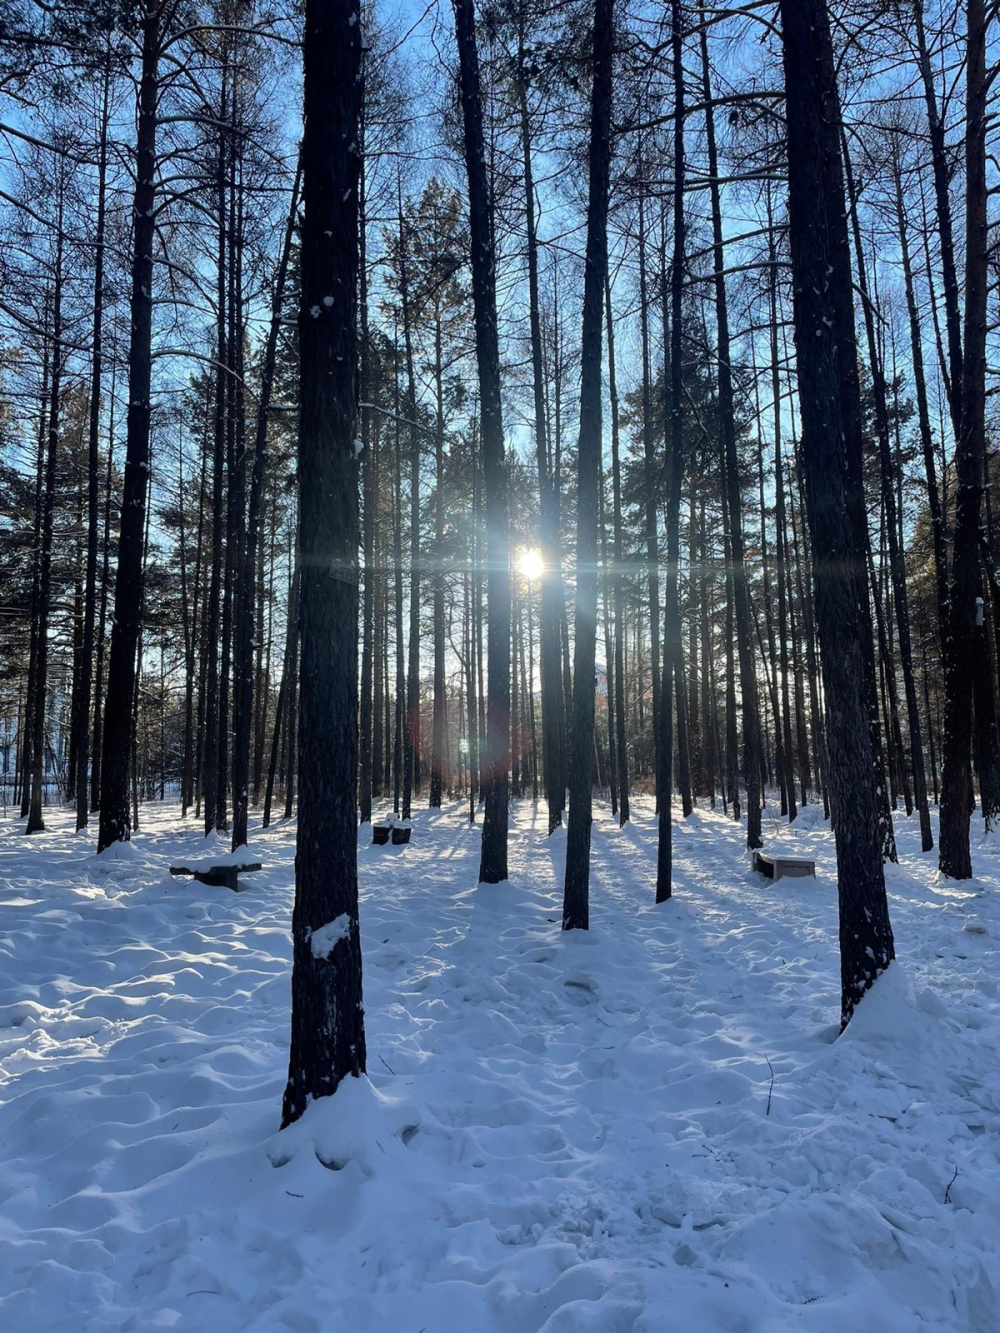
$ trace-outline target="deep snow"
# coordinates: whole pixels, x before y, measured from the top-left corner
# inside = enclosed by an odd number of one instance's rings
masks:
[[[654,907],[655,823],[643,801],[624,832],[603,811],[595,818],[590,934],[559,931],[564,834],[546,839],[544,810],[516,804],[507,886],[475,886],[480,837],[460,806],[416,817],[411,845],[360,848],[370,1082],[351,1080],[286,1133],[275,1133],[286,1070],[294,827],[252,830],[250,852],[265,863],[240,895],[169,877],[168,865],[206,852],[194,825],[178,832],[176,807],[147,808],[131,857],[97,859],[71,831],[71,815],[49,811],[50,831],[27,841],[12,820],[0,825],[0,1328],[16,1333],[92,1330],[329,1333],[993,1333],[1000,1329],[1000,862],[990,846],[977,849],[975,882],[943,882],[918,847],[916,822],[898,821],[902,865],[889,874],[898,957],[839,1040],[833,839],[811,807],[790,831],[765,817],[766,842],[818,857],[818,879],[769,882],[751,873],[739,828],[706,809],[675,827],[676,897]]]

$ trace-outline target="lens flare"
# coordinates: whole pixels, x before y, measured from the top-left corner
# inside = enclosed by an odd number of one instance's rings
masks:
[[[544,564],[540,551],[534,548],[523,550],[520,556],[518,563],[520,573],[529,580],[533,581],[540,578],[544,570]]]

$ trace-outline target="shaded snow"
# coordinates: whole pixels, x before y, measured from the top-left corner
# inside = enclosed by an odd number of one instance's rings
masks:
[[[919,847],[916,822],[898,821],[902,865],[888,875],[899,959],[865,999],[846,1034],[838,1038],[837,914],[830,834],[811,807],[789,831],[764,818],[769,849],[816,856],[818,879],[765,881],[751,873],[739,829],[705,809],[675,826],[676,896],[654,907],[655,818],[641,799],[633,825],[621,831],[603,809],[595,814],[590,934],[560,932],[564,831],[545,838],[545,810],[516,803],[508,885],[476,886],[480,828],[468,828],[464,805],[417,815],[411,845],[372,847],[367,826],[358,836],[370,1078],[348,1081],[288,1131],[276,1132],[287,1061],[293,825],[253,831],[262,870],[241,895],[169,878],[167,867],[206,852],[198,829],[176,830],[177,810],[151,807],[126,859],[95,858],[66,813],[46,811],[50,831],[26,841],[12,821],[0,826],[0,1327],[22,1333],[181,1330],[186,1333],[673,1333],[997,1333],[1000,1237],[1000,865],[990,847],[975,850],[977,881],[943,882]]]

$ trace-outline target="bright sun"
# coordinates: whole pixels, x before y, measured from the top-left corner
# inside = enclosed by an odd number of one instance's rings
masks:
[[[540,578],[544,570],[544,566],[540,550],[533,548],[522,551],[519,561],[519,569],[522,575],[529,580],[536,580]]]

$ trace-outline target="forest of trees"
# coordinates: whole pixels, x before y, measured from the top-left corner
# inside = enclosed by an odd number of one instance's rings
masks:
[[[893,955],[883,864],[896,858],[893,818],[915,816],[946,877],[971,877],[970,838],[1000,821],[1000,534],[993,519],[1000,272],[996,138],[997,5],[989,0],[664,0],[453,0],[452,6],[229,0],[0,0],[0,738],[3,796],[35,833],[54,804],[73,803],[78,832],[111,856],[157,799],[236,850],[248,842],[248,821],[299,818],[291,1066],[284,1121],[364,1065],[356,823],[459,801],[482,828],[481,882],[506,881],[509,801],[542,801],[550,833],[566,824],[565,928],[587,928],[592,802],[608,802],[624,826],[638,797],[658,804],[657,903],[671,897],[673,826],[701,804],[745,821],[748,849],[760,847],[762,806],[793,822],[810,803],[832,821],[839,863],[842,1023]],[[327,955],[318,956],[313,932],[344,919]]]

